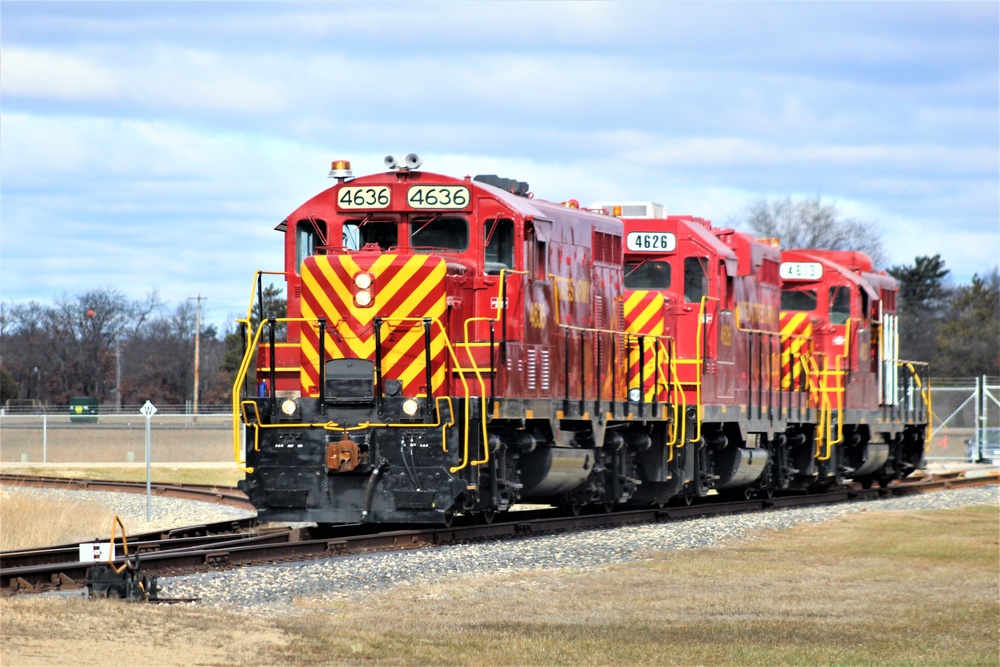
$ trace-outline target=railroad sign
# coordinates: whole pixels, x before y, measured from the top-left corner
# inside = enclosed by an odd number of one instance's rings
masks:
[[[157,409],[151,402],[147,400],[144,405],[139,409],[140,413],[148,419],[152,417],[157,411]]]

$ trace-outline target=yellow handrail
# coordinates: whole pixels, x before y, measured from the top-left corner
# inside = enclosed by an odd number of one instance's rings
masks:
[[[927,362],[920,362],[898,361],[897,365],[905,365],[910,371],[917,385],[922,400],[927,408],[928,416],[928,423],[926,427],[925,439],[925,443],[929,446],[932,434],[933,409],[932,408],[932,395],[930,391],[930,379],[928,374],[928,385],[924,390],[919,374],[916,370],[915,365],[928,366]]]
[[[629,337],[637,337],[652,338],[662,345],[662,341],[673,342],[673,337],[660,335],[617,330],[592,327],[585,327],[561,323],[558,307],[559,301],[558,281],[559,277],[552,274],[547,274],[553,281],[555,312],[555,321],[558,328],[569,331],[575,331],[585,333],[602,333],[611,335],[613,345],[615,337],[620,336],[624,336],[627,343]],[[670,363],[671,356],[664,360],[665,363]],[[614,387],[612,393],[612,401],[618,400],[614,397]],[[626,386],[628,390],[628,378],[626,375]],[[654,376],[654,392],[656,383]],[[644,390],[642,395],[645,396]],[[662,368],[660,372],[662,375]]]

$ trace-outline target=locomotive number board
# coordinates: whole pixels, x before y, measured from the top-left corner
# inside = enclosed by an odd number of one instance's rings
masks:
[[[815,262],[784,262],[780,264],[779,272],[780,278],[786,280],[817,280],[821,278],[823,274],[822,264]]]
[[[442,185],[415,185],[409,187],[407,191],[407,204],[413,209],[463,209],[468,207],[470,202],[469,189],[464,186]]]
[[[637,252],[673,252],[676,247],[676,238],[673,233],[655,232],[629,232],[626,238],[626,247],[628,251]]]
[[[338,206],[343,209],[384,209],[389,207],[391,200],[391,189],[387,186],[346,186],[341,188],[337,197]]]

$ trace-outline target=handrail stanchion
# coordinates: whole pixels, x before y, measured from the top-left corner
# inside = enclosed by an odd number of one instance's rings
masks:
[[[268,318],[269,330],[269,358],[270,402],[271,414],[275,415],[277,410],[276,393],[276,369],[275,332],[276,322],[275,318]]]
[[[318,318],[318,370],[319,414],[326,414],[325,403],[326,394],[325,381],[325,340],[326,318]]]

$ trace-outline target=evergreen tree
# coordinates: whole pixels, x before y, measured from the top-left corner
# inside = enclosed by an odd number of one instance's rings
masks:
[[[946,310],[950,291],[944,281],[949,272],[939,254],[931,256],[916,257],[913,265],[896,265],[887,270],[899,282],[899,300],[897,306],[900,318],[900,358],[909,360],[933,361],[937,353],[937,332]],[[932,366],[932,373],[938,370]]]
[[[995,268],[985,276],[974,275],[971,284],[958,287],[946,318],[939,328],[937,339],[939,353],[935,361],[935,374],[947,377],[963,377],[985,375],[1000,375],[1000,269]]]

